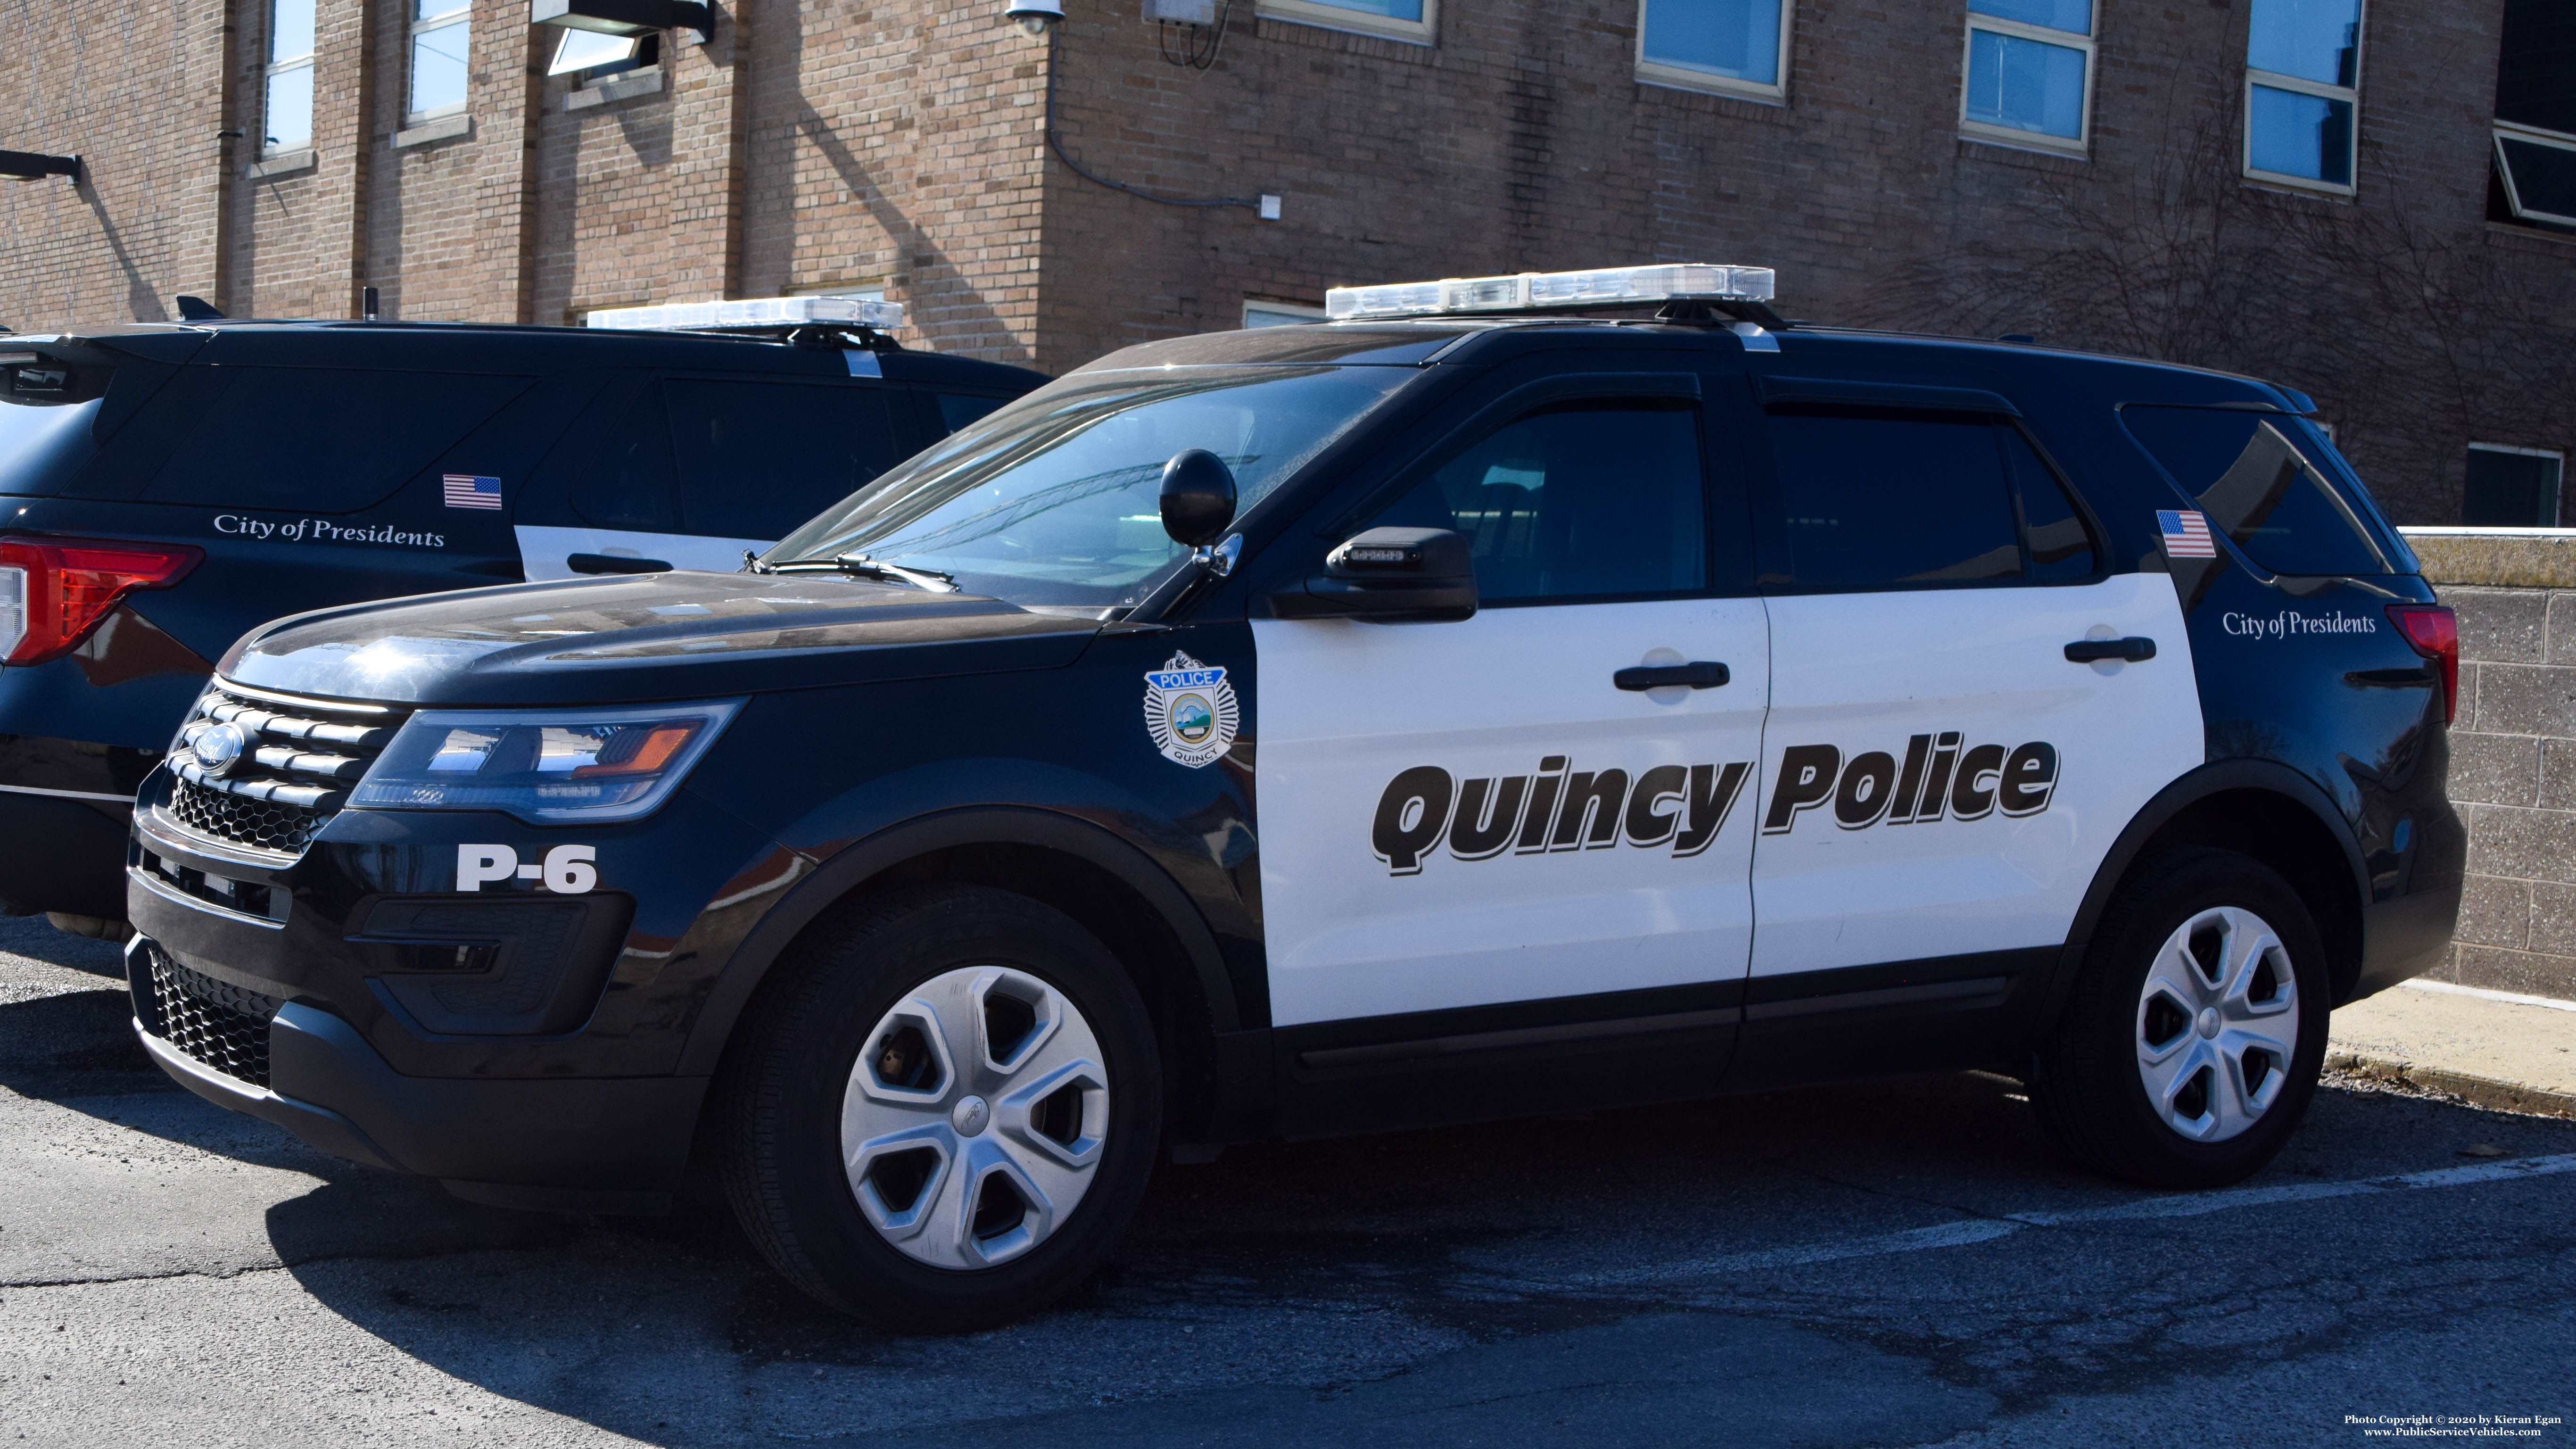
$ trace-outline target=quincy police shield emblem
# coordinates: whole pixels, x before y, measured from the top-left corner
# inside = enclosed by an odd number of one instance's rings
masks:
[[[1239,715],[1237,702],[1224,668],[1207,666],[1184,653],[1175,653],[1160,670],[1146,673],[1145,717],[1149,734],[1161,754],[1177,763],[1193,768],[1203,767],[1224,755],[1236,737]]]

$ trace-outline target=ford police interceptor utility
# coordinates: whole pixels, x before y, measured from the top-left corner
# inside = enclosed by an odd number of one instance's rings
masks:
[[[2453,619],[2296,393],[2233,376],[2018,346],[1781,325],[1763,269],[1668,266],[1337,290],[1327,324],[1161,341],[1116,352],[993,414],[799,529],[748,569],[508,586],[302,615],[237,644],[140,798],[130,866],[133,1004],[144,1045],[183,1084],[344,1157],[438,1177],[465,1198],[533,1207],[654,1210],[700,1146],[767,1259],[822,1301],[904,1327],[985,1324],[1048,1302],[1102,1261],[1165,1149],[1651,1101],[1819,1078],[1982,1066],[2018,1075],[2066,1156],[2139,1182],[2188,1187],[2241,1179],[2278,1151],[2313,1092],[2331,1008],[2427,969],[2444,950],[2460,895],[2464,838],[2443,790],[2457,667]]]
[[[256,624],[289,612],[503,582],[679,568],[730,568],[911,453],[1047,380],[1028,369],[899,349],[886,332],[903,322],[896,303],[790,297],[595,311],[585,329],[472,324],[218,319],[0,338],[0,913],[48,912],[65,928],[120,935],[133,798],[226,647]]]

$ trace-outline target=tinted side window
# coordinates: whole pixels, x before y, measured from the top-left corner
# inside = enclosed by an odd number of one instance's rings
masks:
[[[931,392],[942,433],[952,433],[989,414],[1011,399],[1000,395],[969,393]]]
[[[1671,594],[1706,587],[1704,486],[1695,407],[1595,404],[1549,410],[1515,420],[1454,455],[1370,523],[1454,529],[1473,539],[1479,595],[1485,602]]]
[[[665,384],[685,531],[696,534],[768,540],[781,538],[869,482],[895,461],[893,438],[882,396],[872,388],[672,379]]]
[[[587,522],[597,527],[662,532],[680,532],[679,512],[667,412],[659,386],[648,386],[639,394],[570,494],[574,510]]]
[[[142,496],[156,502],[334,512],[364,509],[382,500],[529,386],[525,377],[254,367],[229,368],[223,391],[165,462]]]
[[[2096,550],[2087,525],[2062,484],[2017,429],[1997,427],[2021,507],[2029,555],[2029,577],[2042,582],[2074,582],[2091,578],[2096,569]]]
[[[2124,424],[2218,528],[2267,571],[2292,575],[2375,574],[2388,569],[2355,510],[2273,425],[2259,414],[2214,409],[2132,406],[2122,410]]]
[[[2019,579],[2024,566],[1998,427],[1977,415],[1783,406],[1773,408],[1769,424],[1795,583],[1802,588],[1854,590]]]

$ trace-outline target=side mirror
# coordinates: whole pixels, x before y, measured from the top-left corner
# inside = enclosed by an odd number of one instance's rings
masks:
[[[1217,542],[1233,519],[1237,503],[1236,483],[1228,467],[1216,454],[1203,449],[1187,449],[1175,454],[1164,467],[1159,502],[1161,519],[1168,535],[1176,542],[1193,549],[1204,548]]]
[[[1457,621],[1472,617],[1479,607],[1470,539],[1458,532],[1441,529],[1383,527],[1366,530],[1333,549],[1323,568],[1299,586],[1269,595],[1272,610],[1280,618],[1360,617],[1384,621]]]

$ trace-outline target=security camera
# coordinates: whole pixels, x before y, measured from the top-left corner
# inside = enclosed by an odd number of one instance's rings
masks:
[[[1005,12],[1007,17],[1016,21],[1024,33],[1032,37],[1044,35],[1049,27],[1063,18],[1062,0],[1010,0]]]

